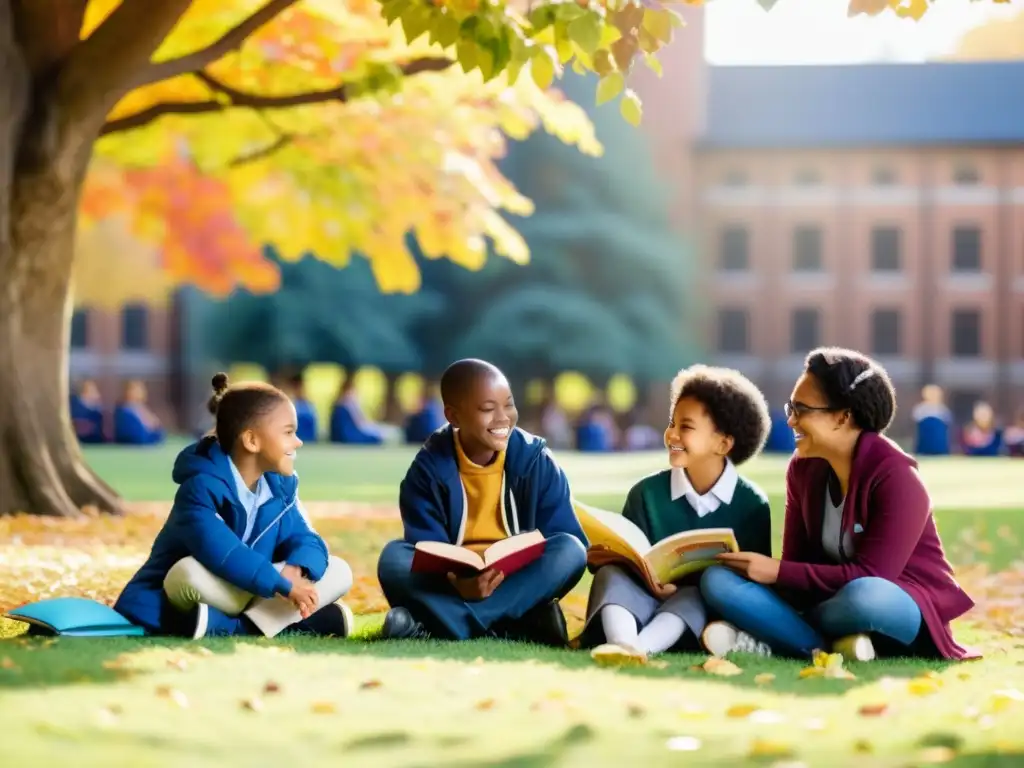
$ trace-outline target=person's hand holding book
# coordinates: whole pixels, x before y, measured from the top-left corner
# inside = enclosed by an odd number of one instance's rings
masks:
[[[448,572],[447,576],[449,581],[463,599],[469,602],[479,601],[488,598],[502,582],[504,578],[503,572],[493,568],[489,568],[479,573],[459,578],[455,573]]]
[[[717,555],[716,560],[750,580],[761,584],[772,585],[777,582],[781,561],[758,553],[748,552],[730,552]]]

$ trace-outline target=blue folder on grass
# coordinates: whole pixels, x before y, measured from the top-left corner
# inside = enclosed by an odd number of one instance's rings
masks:
[[[60,597],[34,602],[6,612],[4,616],[9,619],[30,624],[30,634],[38,634],[77,637],[144,636],[145,629],[131,623],[112,608],[96,601],[77,597]]]

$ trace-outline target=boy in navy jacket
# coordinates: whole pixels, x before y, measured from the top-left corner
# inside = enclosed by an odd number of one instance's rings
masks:
[[[566,624],[558,602],[580,579],[585,569],[587,541],[573,509],[567,479],[547,448],[544,440],[515,427],[518,415],[508,382],[500,370],[485,361],[470,359],[453,363],[441,379],[441,393],[449,426],[434,432],[417,455],[400,487],[399,503],[405,538],[388,544],[380,556],[377,575],[391,607],[382,630],[386,638],[429,636],[452,639],[497,636],[559,646],[568,644]],[[502,538],[537,529],[548,539],[542,557],[506,578],[492,568],[470,577],[418,574],[410,571],[416,542],[437,541],[467,547],[479,553]]]

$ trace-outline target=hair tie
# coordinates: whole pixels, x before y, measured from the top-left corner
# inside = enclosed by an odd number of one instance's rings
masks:
[[[849,386],[848,391],[852,392],[862,382],[872,377],[875,373],[874,369],[870,368],[867,368],[855,377],[855,378]]]

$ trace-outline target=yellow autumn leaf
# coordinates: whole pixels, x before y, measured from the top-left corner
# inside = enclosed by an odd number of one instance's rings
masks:
[[[726,716],[730,718],[744,718],[749,717],[752,713],[756,712],[761,708],[757,705],[751,704],[738,704],[730,707],[726,710]]]
[[[707,673],[718,676],[733,676],[742,674],[742,669],[732,662],[725,659],[715,657],[711,657],[702,665],[702,669]]]

